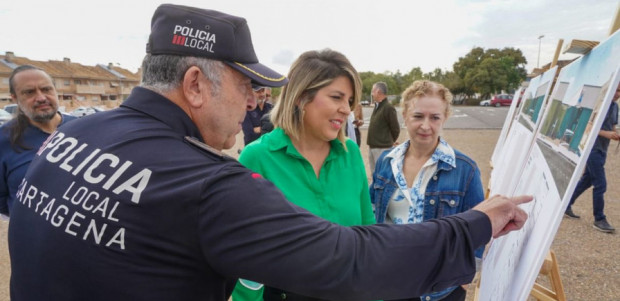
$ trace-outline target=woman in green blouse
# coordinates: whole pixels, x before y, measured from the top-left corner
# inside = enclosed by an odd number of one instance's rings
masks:
[[[361,94],[361,81],[357,72],[345,56],[338,52],[327,49],[319,51],[309,51],[301,55],[292,66],[288,75],[289,83],[283,87],[280,99],[271,112],[271,119],[275,127],[274,131],[245,147],[239,159],[241,163],[275,184],[291,202],[321,217],[338,224],[348,226],[374,224],[375,220],[371,205],[366,174],[360,151],[356,143],[345,137],[344,129],[349,113],[358,104]],[[265,287],[264,300],[318,300],[273,288]],[[236,292],[241,288],[238,283]]]

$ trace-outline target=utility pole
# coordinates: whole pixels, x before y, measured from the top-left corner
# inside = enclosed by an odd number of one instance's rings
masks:
[[[537,68],[539,68],[540,58],[541,45],[541,41],[544,36],[545,35],[541,35],[538,37],[539,41],[538,55]]]

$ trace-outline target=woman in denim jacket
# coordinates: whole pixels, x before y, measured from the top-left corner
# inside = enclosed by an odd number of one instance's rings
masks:
[[[397,224],[418,223],[428,220],[469,210],[484,199],[484,195],[480,177],[480,172],[475,162],[464,154],[454,149],[440,136],[444,124],[450,114],[450,105],[453,95],[443,85],[425,80],[415,82],[403,92],[402,99],[404,120],[409,136],[409,140],[383,153],[377,161],[370,190],[371,201],[375,209],[375,216],[378,223],[393,223]],[[463,287],[453,287],[406,300],[465,300],[466,292]],[[484,248],[476,250],[476,257],[480,260]]]

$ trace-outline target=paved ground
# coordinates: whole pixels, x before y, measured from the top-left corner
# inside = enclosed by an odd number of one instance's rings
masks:
[[[556,253],[560,267],[561,277],[568,300],[590,300],[599,301],[620,300],[620,262],[618,258],[620,247],[620,235],[601,233],[592,228],[593,217],[590,213],[592,209],[591,193],[589,189],[577,202],[573,208],[576,213],[583,216],[580,220],[564,219],[551,247]],[[490,166],[489,161],[495,144],[500,133],[500,129],[480,130],[468,130],[446,129],[443,134],[444,138],[455,147],[472,157],[478,164],[482,172],[483,183],[488,183],[488,176],[490,172]],[[620,177],[620,158],[616,155],[610,155],[606,168],[609,183],[605,211],[611,223],[620,229],[620,185],[614,185]],[[8,301],[8,286],[10,271],[6,238],[7,222],[0,220],[0,301]],[[235,147],[227,152],[232,156],[236,156],[236,151],[243,142],[240,135]],[[367,147],[363,145],[361,150],[365,160],[367,157]],[[400,140],[404,140],[406,135],[403,130]],[[362,135],[365,141],[366,130],[362,130]],[[546,283],[545,279],[541,279],[541,283]],[[467,300],[472,299],[471,294]]]

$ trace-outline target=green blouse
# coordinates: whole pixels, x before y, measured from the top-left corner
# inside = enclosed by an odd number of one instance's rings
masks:
[[[262,136],[256,141],[245,147],[239,159],[242,164],[274,183],[292,203],[304,208],[316,215],[335,223],[346,226],[375,224],[375,220],[370,200],[368,185],[364,164],[358,146],[350,139],[346,140],[347,151],[338,140],[331,141],[331,149],[322,167],[318,179],[312,166],[296,149],[289,138],[280,127],[275,130]]]
[[[270,181],[281,190],[288,200],[320,217],[335,223],[346,226],[374,224],[375,219],[370,200],[368,182],[363,161],[358,146],[349,138],[346,143],[347,152],[338,140],[331,141],[331,148],[317,179],[313,167],[296,149],[289,138],[281,128],[277,128],[245,147],[240,155],[239,160],[243,165]],[[235,288],[232,295],[232,301],[256,301],[263,300],[262,296],[263,290],[262,285],[249,281],[240,279]]]

